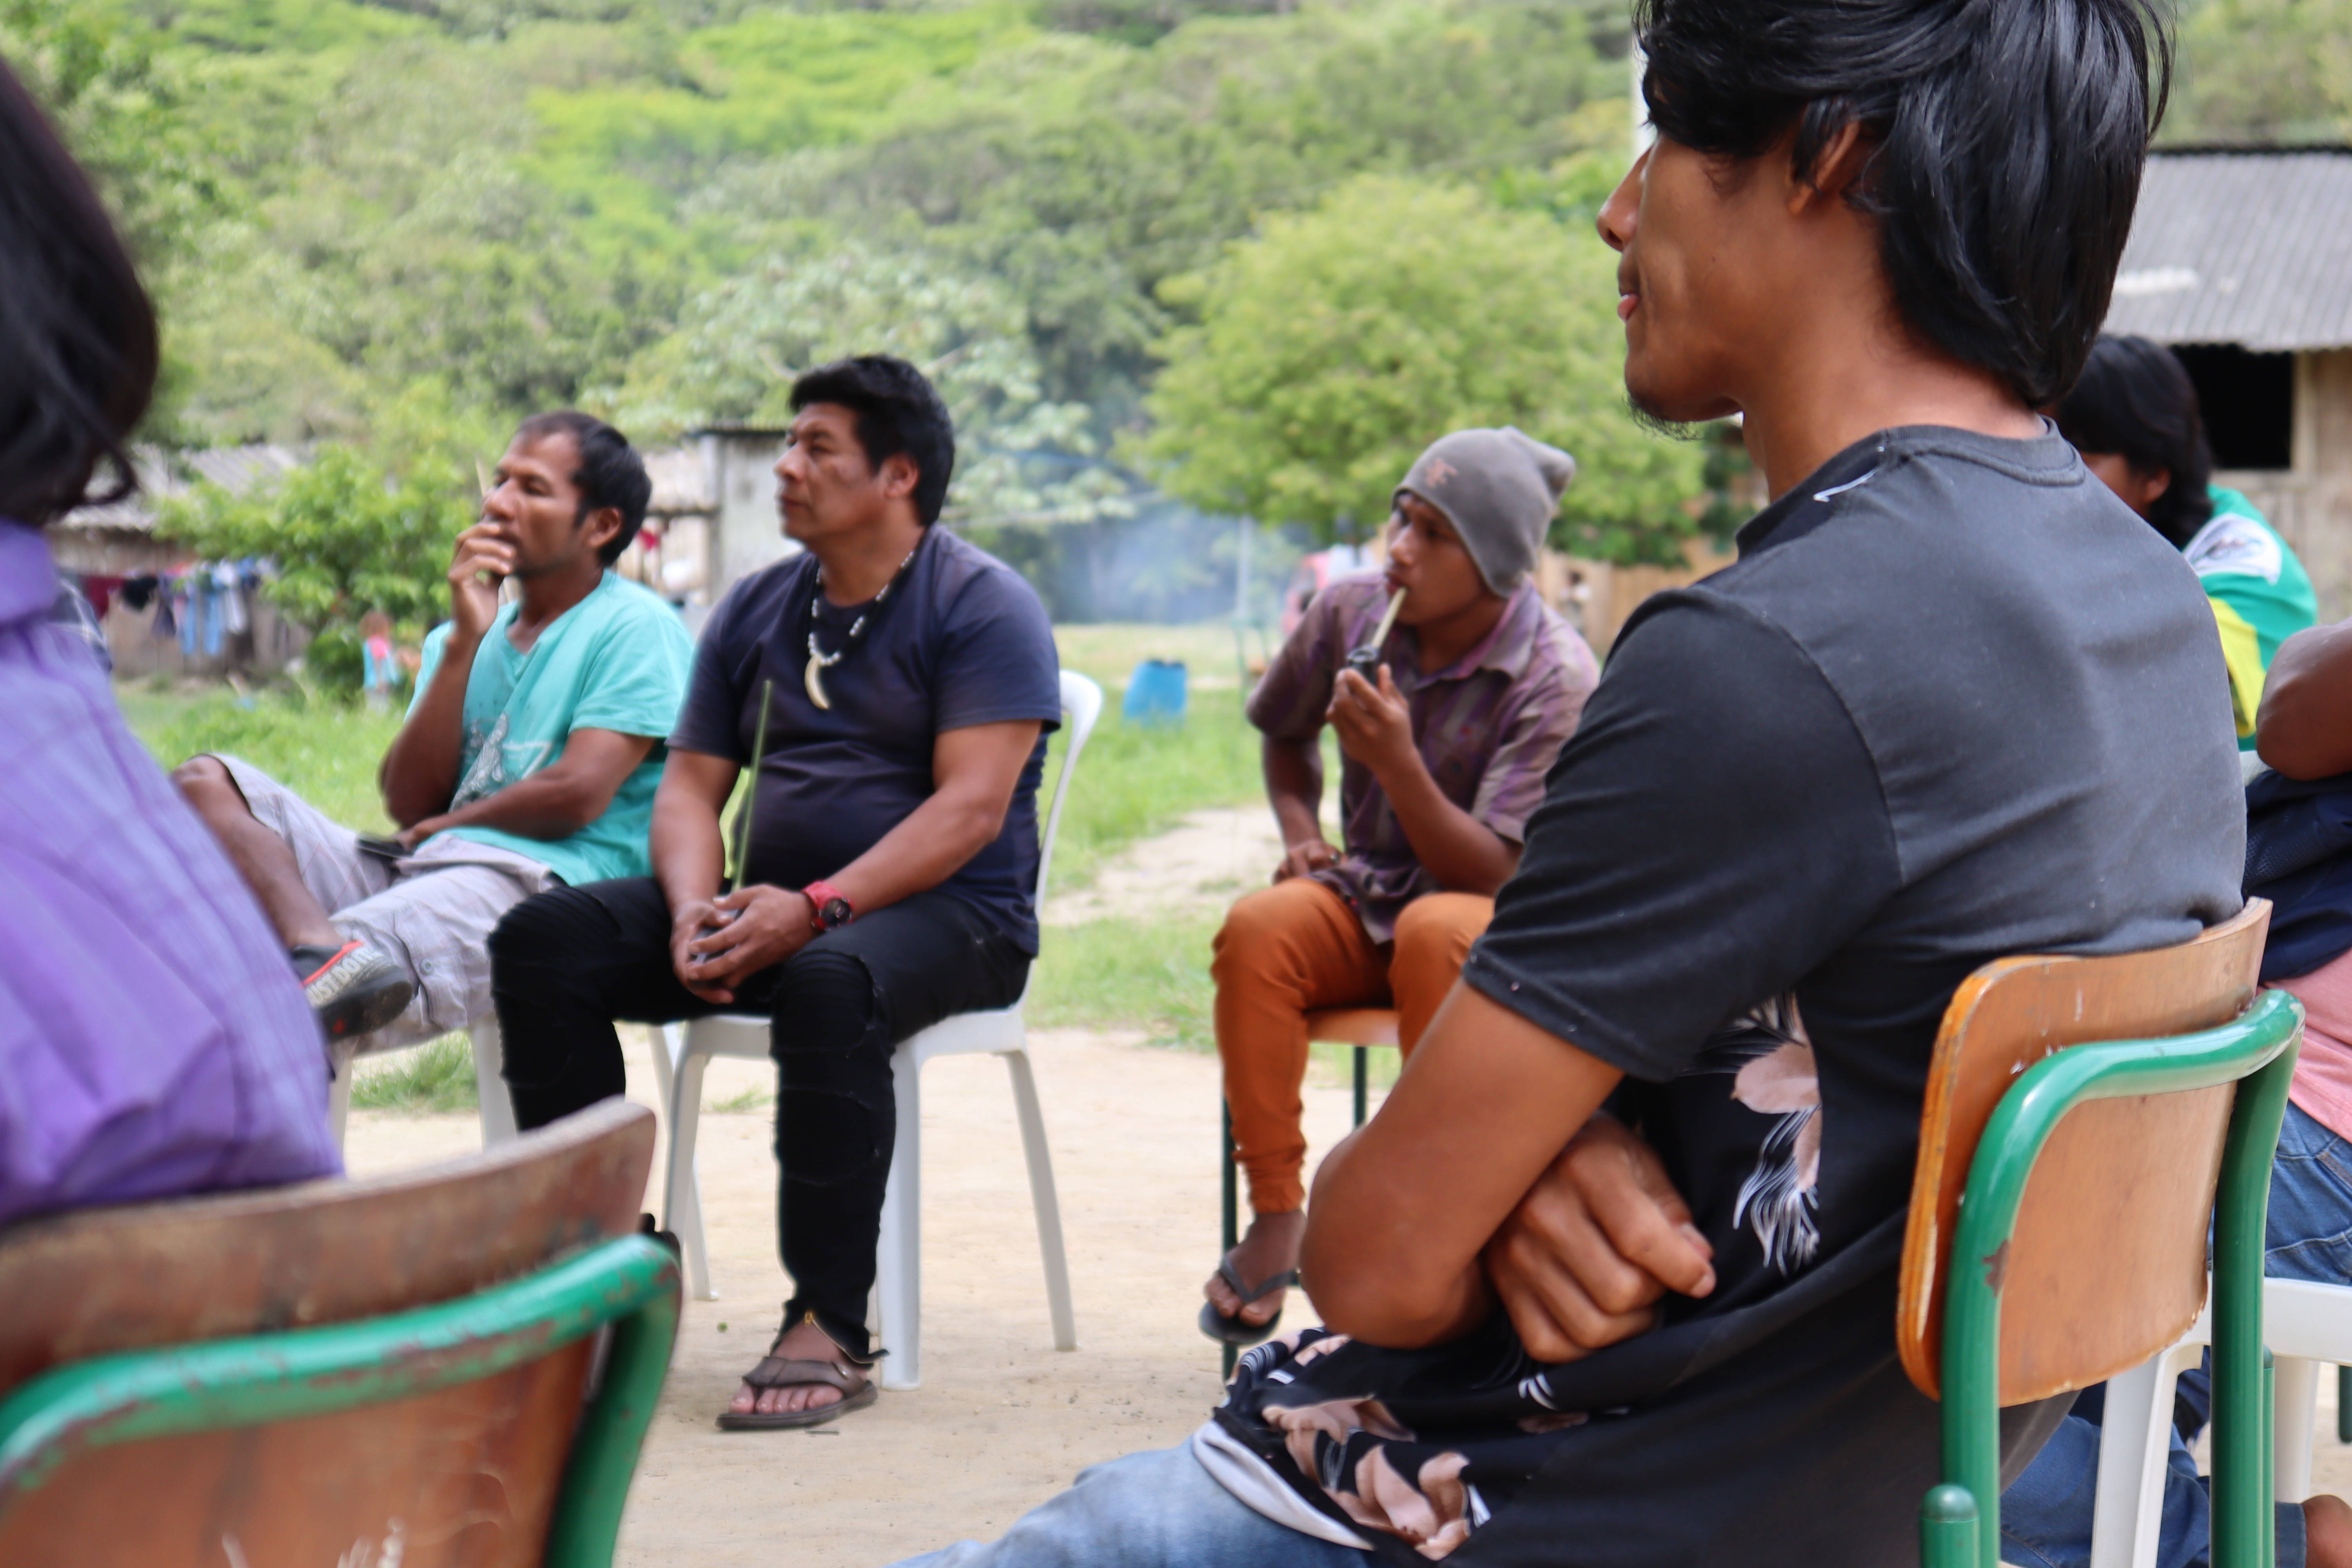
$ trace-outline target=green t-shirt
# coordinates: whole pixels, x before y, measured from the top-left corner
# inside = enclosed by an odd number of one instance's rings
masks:
[[[475,656],[466,691],[459,778],[450,809],[481,799],[556,761],[572,730],[590,727],[658,740],[646,760],[631,772],[603,816],[562,840],[542,840],[490,827],[463,826],[440,834],[499,847],[540,860],[570,885],[650,873],[649,834],[652,803],[667,752],[662,743],[677,718],[692,659],[692,643],[675,610],[649,590],[608,572],[588,596],[543,629],[529,653],[519,652],[509,637],[519,605],[502,606]],[[411,712],[432,681],[450,634],[446,623],[426,637]]]
[[[2254,746],[2253,716],[2259,706],[2263,679],[2281,642],[2316,623],[2316,602],[2308,576],[2295,554],[2241,491],[2210,485],[2213,514],[2183,548],[2184,558],[2197,574],[2222,626],[2226,653],[2233,621],[2252,630],[2260,668],[2241,670],[2239,658],[2231,658],[2233,698],[2238,706],[2242,750]]]
[[[2224,600],[2255,630],[2265,669],[2284,639],[2315,624],[2316,607],[2313,586],[2299,559],[2242,493],[2216,485],[2210,489],[2214,513],[2184,547],[2184,557],[2198,574],[2209,596]]]

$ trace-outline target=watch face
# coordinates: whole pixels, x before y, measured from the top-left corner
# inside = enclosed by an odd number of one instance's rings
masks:
[[[824,926],[828,929],[849,922],[853,913],[850,904],[844,899],[836,897],[825,902],[818,913]]]

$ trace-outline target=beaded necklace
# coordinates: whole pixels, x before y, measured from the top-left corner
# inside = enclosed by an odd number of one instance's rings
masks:
[[[816,605],[823,593],[822,563],[817,564],[807,612],[809,626],[806,643],[809,657],[804,668],[804,687],[811,700],[821,710],[830,710],[832,704],[822,681],[822,672],[835,666],[863,642],[870,622],[899,583],[921,548],[919,540],[880,592],[862,608],[852,625],[841,647],[831,655],[824,652],[818,644],[815,619]]]

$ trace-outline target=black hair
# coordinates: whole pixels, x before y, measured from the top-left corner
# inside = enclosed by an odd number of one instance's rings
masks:
[[[891,456],[905,455],[914,464],[919,476],[912,497],[919,522],[927,527],[936,521],[943,506],[956,455],[951,416],[931,384],[915,365],[894,356],[867,353],[814,368],[797,378],[790,392],[790,407],[796,413],[813,404],[830,404],[850,408],[856,416],[856,436],[871,467],[877,468]]]
[[[124,442],[150,405],[159,367],[156,317],[127,250],[87,178],[15,75],[0,61],[0,514],[38,527],[83,502],[100,459],[110,459],[116,479],[100,500],[120,500],[137,484]]]
[[[516,437],[536,439],[557,434],[571,436],[576,447],[577,465],[570,479],[582,493],[574,525],[583,522],[591,511],[612,506],[621,511],[622,528],[598,551],[602,564],[611,567],[638,533],[651,498],[652,485],[640,457],[622,433],[601,419],[575,410],[561,410],[532,415],[519,426]]]
[[[1792,166],[1799,179],[1813,177],[1822,153],[1848,123],[1861,127],[1865,160],[1846,198],[1880,223],[1883,257],[1898,309],[1913,332],[1963,362],[1994,374],[2031,407],[2045,406],[2071,387],[2105,316],[2137,195],[2147,148],[2170,85],[2171,43],[2156,0],[1636,0],[1635,33],[1649,59],[1642,88],[1654,125],[1679,144],[1728,160],[1753,160],[1793,129]]]
[[[2165,470],[2171,476],[2168,488],[2149,507],[2147,521],[2178,547],[2184,547],[2211,516],[2210,479],[2213,464],[2196,390],[2184,366],[2168,348],[2141,337],[2104,335],[2097,340],[2074,386],[2053,412],[2062,433],[2080,452],[2119,455],[2142,475]]]

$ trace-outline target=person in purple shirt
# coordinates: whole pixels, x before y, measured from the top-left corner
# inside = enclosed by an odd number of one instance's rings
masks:
[[[260,910],[215,844],[128,730],[88,642],[49,617],[58,579],[40,526],[81,501],[102,458],[121,476],[131,472],[122,444],[148,405],[157,370],[156,319],[130,259],[90,187],[17,79],[0,63],[0,754],[7,770],[0,795],[0,1225],[44,1212],[301,1180],[341,1171],[326,1116],[327,1062],[319,1031]]]

